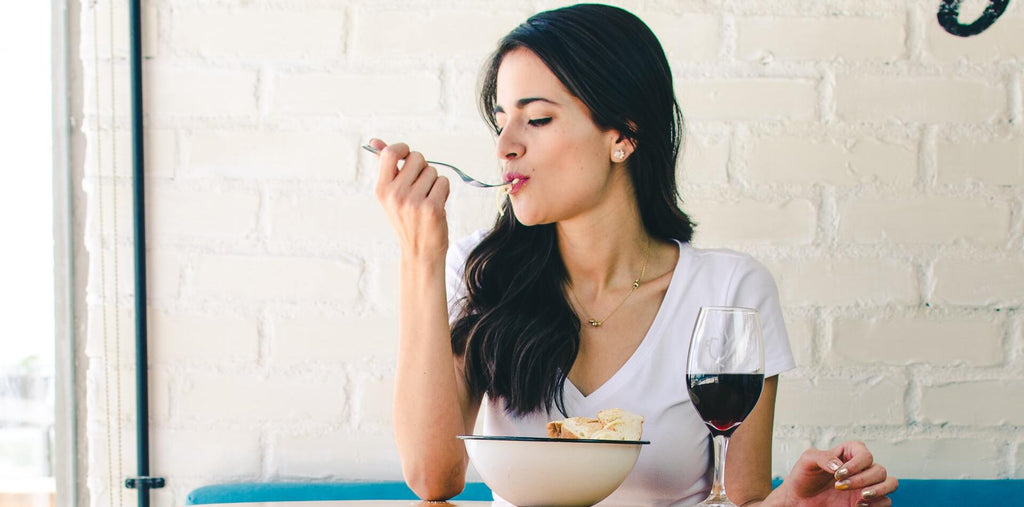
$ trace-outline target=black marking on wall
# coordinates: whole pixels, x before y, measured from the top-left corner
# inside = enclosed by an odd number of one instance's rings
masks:
[[[989,0],[989,4],[979,18],[970,24],[961,24],[958,19],[961,0],[942,0],[937,15],[939,24],[949,33],[956,36],[967,37],[979,34],[987,29],[1004,13],[1010,0]]]

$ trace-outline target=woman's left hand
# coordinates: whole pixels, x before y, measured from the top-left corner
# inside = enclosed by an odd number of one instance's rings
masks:
[[[898,488],[898,479],[888,476],[884,467],[875,462],[871,453],[863,442],[849,440],[830,450],[809,449],[803,453],[791,472],[771,497],[781,495],[782,505],[795,507],[858,506],[885,507],[891,506],[892,502],[887,496]]]

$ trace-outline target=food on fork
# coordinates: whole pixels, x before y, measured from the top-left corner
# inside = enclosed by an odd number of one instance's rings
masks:
[[[547,424],[548,436],[554,438],[581,439],[630,440],[639,440],[642,432],[643,417],[618,408],[613,408],[599,411],[596,418],[572,417],[557,421],[552,421]]]

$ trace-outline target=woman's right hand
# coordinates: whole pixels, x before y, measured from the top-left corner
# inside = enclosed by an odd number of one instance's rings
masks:
[[[449,194],[449,181],[428,165],[421,153],[411,151],[407,145],[399,143],[389,145],[378,139],[371,139],[370,145],[379,150],[379,176],[375,191],[397,234],[401,250],[399,297],[399,337],[393,406],[395,439],[405,481],[420,498],[431,500],[447,499],[457,495],[464,487],[468,458],[464,444],[456,436],[471,431],[479,408],[479,398],[471,398],[452,352],[446,289],[445,258],[448,246],[448,229],[444,205]],[[399,160],[405,162],[399,170]]]
[[[443,261],[448,247],[448,232],[445,205],[450,190],[448,178],[438,175],[435,168],[427,164],[423,154],[411,151],[405,143],[388,144],[378,139],[370,139],[370,145],[379,150],[379,174],[375,194],[385,210],[397,234],[403,255]],[[402,159],[406,160],[400,170],[398,165]]]

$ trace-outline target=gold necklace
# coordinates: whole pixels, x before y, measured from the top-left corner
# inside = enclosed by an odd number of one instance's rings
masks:
[[[648,237],[645,253],[645,257],[640,274],[634,281],[630,290],[627,294],[613,310],[604,318],[599,320],[592,318],[588,319],[586,323],[595,328],[602,326],[604,322],[614,314],[639,287],[642,279],[645,273],[649,258],[650,250],[650,237]],[[587,313],[574,289],[573,285],[570,282],[569,287],[575,300],[580,309]]]

